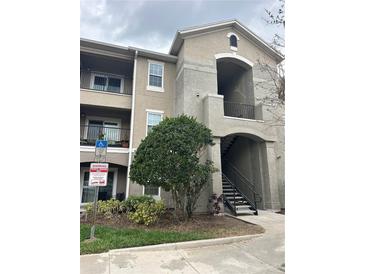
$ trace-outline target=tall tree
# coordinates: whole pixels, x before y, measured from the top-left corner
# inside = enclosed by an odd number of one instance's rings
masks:
[[[211,173],[215,171],[212,161],[202,162],[201,156],[208,146],[214,145],[211,130],[201,123],[198,123],[195,118],[183,115],[173,118],[165,118],[159,125],[155,126],[139,146],[136,152],[130,171],[130,178],[139,184],[147,186],[160,186],[166,191],[171,191],[176,211],[180,210],[186,218],[190,218],[195,210],[197,201],[203,189],[209,181]]]

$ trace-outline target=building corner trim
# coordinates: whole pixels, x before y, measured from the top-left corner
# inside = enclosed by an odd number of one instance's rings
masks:
[[[137,65],[137,62],[138,50],[135,51],[134,62],[133,80],[132,95],[132,107],[131,120],[131,124],[129,148],[129,153],[128,162],[127,173],[126,192],[125,196],[127,200],[129,194],[130,178],[129,176],[131,163],[132,163],[133,144],[134,126],[135,106],[136,86]]]

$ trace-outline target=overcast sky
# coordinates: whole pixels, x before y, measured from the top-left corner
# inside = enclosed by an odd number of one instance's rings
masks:
[[[265,15],[265,8],[270,10],[278,8],[278,0],[257,0],[223,1],[202,0],[178,1],[150,1],[98,0],[80,0],[80,37],[126,46],[133,46],[165,53],[168,53],[170,47],[176,31],[189,27],[208,23],[232,19],[237,19],[246,26],[257,34],[267,42],[271,42],[274,34],[278,32],[282,34],[283,30],[275,26],[269,25],[264,21]]]

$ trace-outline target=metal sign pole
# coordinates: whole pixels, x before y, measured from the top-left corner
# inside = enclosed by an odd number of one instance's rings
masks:
[[[95,239],[95,224],[96,218],[97,206],[98,194],[99,190],[99,186],[96,186],[95,189],[95,193],[93,209],[93,224],[91,228],[90,239]]]
[[[96,141],[95,150],[95,159],[98,164],[102,161],[100,160],[106,161],[106,157],[108,142],[104,140],[98,140]],[[98,201],[99,185],[95,186],[95,192],[93,208],[93,224],[91,228],[90,235],[90,239],[93,240],[95,239],[95,224],[97,213],[97,203]]]

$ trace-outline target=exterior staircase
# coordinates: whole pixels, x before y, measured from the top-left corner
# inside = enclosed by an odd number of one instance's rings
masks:
[[[225,205],[230,208],[232,212],[236,215],[249,213],[250,214],[258,215],[258,212],[256,206],[251,204],[249,200],[245,197],[245,195],[238,190],[229,180],[223,173],[222,175],[222,179],[223,193]]]
[[[221,152],[223,158],[230,149],[236,140],[237,139],[237,135],[231,135],[226,137],[222,140],[221,147]]]

